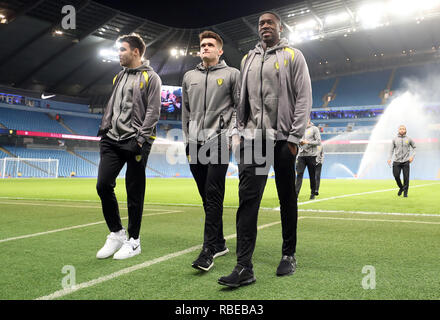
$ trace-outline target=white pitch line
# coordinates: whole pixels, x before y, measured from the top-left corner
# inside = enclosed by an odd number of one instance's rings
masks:
[[[309,216],[304,216],[301,218],[314,219],[335,220],[343,220],[360,221],[379,222],[406,223],[427,224],[440,225],[440,222],[419,221],[409,220],[396,220],[376,219],[369,219],[351,218],[329,217]]]
[[[80,206],[76,205],[56,204],[39,203],[21,202],[6,202],[0,201],[0,204],[13,205],[25,205],[36,206],[53,207],[74,208],[95,209],[100,209],[103,207],[99,206]],[[170,210],[160,209],[145,208],[142,210],[147,211],[168,211]],[[128,209],[125,207],[121,207],[118,209]]]
[[[35,198],[17,197],[0,197],[0,199],[7,200],[20,200],[47,201],[51,201],[56,202],[54,201],[71,202],[91,202],[100,203],[100,201],[98,200],[89,200],[85,199],[81,200],[75,199],[58,199],[50,198],[52,199],[44,198]],[[124,202],[118,201],[122,203],[127,203],[125,202]]]
[[[302,205],[319,202],[336,199],[350,197],[362,195],[378,193],[384,192],[395,191],[399,189],[397,188],[393,188],[391,189],[387,189],[372,191],[365,192],[352,194],[343,195],[326,198],[320,199],[316,199],[299,203],[298,204],[298,205]],[[411,186],[411,188],[415,188],[428,186],[440,184],[438,181],[437,183],[423,184],[421,185]],[[279,207],[275,209],[279,211]]]
[[[104,221],[100,221],[98,222],[90,223],[86,224],[68,227],[53,230],[42,232],[31,234],[14,237],[9,238],[0,240],[0,243],[6,242],[23,239],[35,237],[50,234],[55,233],[72,230],[82,228],[96,225],[103,224],[106,222]],[[154,213],[148,214],[144,214],[143,217],[155,216],[159,215],[183,212],[181,211],[165,211],[163,212]],[[128,217],[124,217],[120,220],[124,220],[128,219]]]
[[[440,214],[415,213],[407,213],[385,212],[375,212],[359,211],[355,211],[333,210],[311,209],[300,209],[297,211],[302,212],[306,212],[327,213],[345,213],[349,214],[370,215],[385,215],[406,216],[413,216],[432,217],[439,217],[440,219]]]
[[[48,295],[40,297],[34,300],[51,300],[59,298],[70,294],[82,289],[91,287],[98,284],[108,281],[129,273],[142,269],[146,268],[155,264],[169,260],[186,254],[201,249],[203,245],[197,245],[187,249],[173,253],[151,260],[129,267],[105,276],[103,276],[93,280],[76,285],[73,287],[60,290]],[[282,223],[279,221],[271,223],[267,224],[258,227],[258,231],[259,230],[276,225]],[[232,239],[236,237],[236,233],[225,237],[226,240]]]

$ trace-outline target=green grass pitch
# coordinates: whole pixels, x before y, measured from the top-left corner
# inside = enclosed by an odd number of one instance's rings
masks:
[[[53,180],[23,179],[3,179],[0,185],[0,299],[68,299],[219,300],[376,299],[440,299],[439,253],[440,235],[440,181],[412,181],[408,198],[398,197],[395,182],[390,180],[322,180],[319,196],[313,201],[308,200],[309,183],[305,179],[299,198],[298,242],[296,255],[298,262],[297,272],[292,276],[279,278],[274,274],[281,256],[281,227],[274,179],[269,179],[261,205],[257,243],[253,259],[256,283],[236,290],[230,290],[217,284],[218,277],[231,273],[236,261],[235,215],[238,202],[238,179],[228,179],[224,204],[224,232],[231,253],[216,259],[213,269],[206,274],[191,268],[191,263],[198,255],[203,239],[204,216],[195,183],[192,179],[147,179],[145,207],[141,231],[142,253],[134,258],[122,261],[95,259],[96,252],[103,244],[108,231],[103,219],[94,179],[59,179]],[[116,190],[124,226],[128,226],[124,180],[118,180]]]

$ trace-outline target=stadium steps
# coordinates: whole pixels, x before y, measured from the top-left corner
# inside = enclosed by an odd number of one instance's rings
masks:
[[[59,120],[56,120],[59,124],[65,128],[66,130],[75,135],[78,135],[78,133],[76,132],[67,125],[61,117]]]
[[[69,132],[73,134],[76,134],[73,130],[63,123],[61,117],[60,120],[56,120],[56,116],[52,114],[48,113],[47,112],[47,116],[52,120],[57,122],[58,123]]]
[[[394,82],[396,72],[397,68],[393,68],[388,81],[386,88],[389,91],[391,91],[392,86]],[[382,105],[385,105],[387,101],[387,99],[383,98],[382,99]]]
[[[66,130],[75,135],[78,135],[78,133],[73,130],[67,125],[64,123],[62,119],[59,122],[59,124],[65,128]]]
[[[95,166],[97,166],[99,165],[90,160],[72,151],[67,150],[65,151],[72,155],[81,159]]]
[[[10,156],[11,157],[15,157],[17,156],[13,154],[6,149],[0,146],[0,151],[1,151]]]
[[[159,170],[154,169],[151,167],[147,165],[146,167],[150,170],[156,173],[162,177],[163,177],[167,176],[163,173],[158,171]]]
[[[337,88],[339,84],[340,79],[339,77],[337,78],[336,79],[330,92],[331,95],[334,95]],[[329,100],[325,101],[322,107],[324,107],[322,108],[328,107],[328,106],[331,101],[327,101]]]

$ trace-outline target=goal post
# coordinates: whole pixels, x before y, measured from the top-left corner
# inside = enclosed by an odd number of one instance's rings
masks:
[[[55,159],[47,158],[49,159],[27,158],[10,158],[6,158],[0,159],[1,167],[1,178],[21,178],[19,177],[28,178],[58,178],[59,159]]]

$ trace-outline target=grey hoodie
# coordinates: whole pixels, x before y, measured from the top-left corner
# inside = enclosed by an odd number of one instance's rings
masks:
[[[187,72],[184,76],[182,86],[182,127],[185,137],[185,143],[189,142],[204,143],[220,134],[226,134],[230,135],[235,124],[236,106],[238,104],[240,87],[240,73],[238,69],[227,66],[225,62],[221,61],[217,65],[206,68],[202,63],[198,64],[195,69]]]
[[[413,140],[405,135],[403,136],[399,134],[399,135],[392,140],[392,145],[389,156],[390,161],[393,157],[394,154],[394,162],[398,162],[401,163],[409,161],[409,157],[414,157],[416,152],[415,151],[416,146]]]
[[[117,141],[129,139],[134,137],[138,142],[142,144],[146,141],[151,144],[156,139],[156,126],[160,116],[161,98],[161,80],[147,62],[136,68],[132,69],[128,68],[124,68],[114,79],[113,91],[105,109],[98,134],[99,136],[106,135],[110,138]]]
[[[298,144],[305,131],[312,105],[312,93],[310,76],[306,62],[300,50],[289,47],[287,39],[281,39],[277,45],[264,51],[260,42],[244,57],[241,64],[242,80],[242,86],[240,96],[240,103],[237,110],[237,125],[244,137],[252,140],[255,136],[255,129],[261,129],[265,130],[266,137],[276,140],[286,140],[293,143]]]
[[[308,124],[304,135],[302,139],[300,140],[308,140],[309,142],[308,144],[300,145],[299,148],[299,152],[298,156],[317,156],[320,150],[317,148],[322,145],[321,144],[321,138],[319,130],[313,123],[309,124]]]

